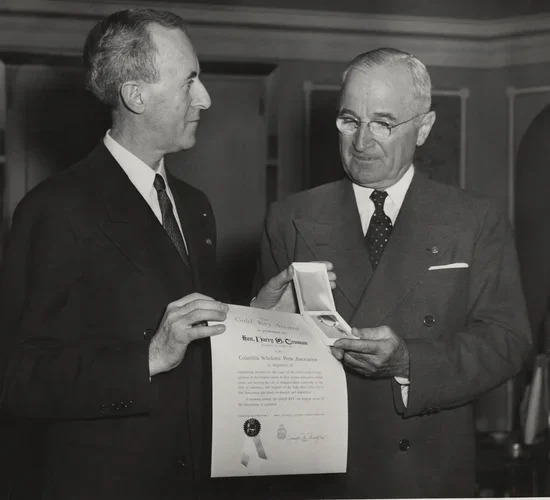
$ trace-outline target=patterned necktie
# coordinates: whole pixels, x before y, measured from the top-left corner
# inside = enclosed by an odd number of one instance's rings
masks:
[[[166,185],[164,179],[160,174],[156,174],[154,182],[154,187],[157,192],[159,204],[162,216],[162,224],[179,253],[186,266],[190,269],[189,257],[188,257],[183,238],[175,217],[171,201],[166,190]]]
[[[388,193],[385,191],[374,190],[371,194],[370,198],[374,203],[375,207],[375,211],[372,217],[365,237],[370,258],[373,269],[377,266],[389,237],[392,227],[391,219],[384,213],[384,203]]]

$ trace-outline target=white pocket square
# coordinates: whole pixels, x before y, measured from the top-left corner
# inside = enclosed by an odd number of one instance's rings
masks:
[[[463,268],[467,268],[470,266],[466,263],[462,262],[457,262],[459,263],[455,263],[444,265],[440,265],[432,266],[427,270],[435,270],[450,269]]]

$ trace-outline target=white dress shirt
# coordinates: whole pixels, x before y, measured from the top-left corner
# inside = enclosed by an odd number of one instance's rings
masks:
[[[132,183],[147,203],[161,224],[162,224],[162,215],[158,199],[157,191],[154,187],[154,180],[157,173],[163,177],[166,187],[166,191],[171,202],[176,221],[182,235],[186,250],[188,251],[174,199],[167,180],[164,162],[164,158],[161,159],[158,169],[155,171],[111,137],[109,129],[104,138],[104,145],[109,151],[124,171]]]
[[[394,225],[401,207],[414,175],[414,167],[412,164],[407,171],[398,182],[386,189],[388,195],[385,200],[384,205],[384,213],[391,219],[392,225]],[[360,186],[354,183],[353,187],[362,227],[365,236],[375,209],[374,203],[370,197],[374,189],[366,187]],[[396,381],[401,385],[402,400],[407,407],[410,379],[402,377],[395,377]]]

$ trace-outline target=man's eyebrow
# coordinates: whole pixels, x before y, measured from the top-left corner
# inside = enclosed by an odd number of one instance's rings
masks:
[[[351,115],[357,118],[359,118],[357,114],[353,111],[347,108],[342,108],[339,113],[340,115],[344,114],[349,115]]]
[[[386,119],[392,121],[397,121],[397,117],[390,112],[378,112],[373,114],[374,119]]]
[[[372,115],[372,120],[376,120],[385,119],[391,121],[397,121],[397,117],[390,112],[377,112]],[[360,119],[358,115],[353,111],[347,108],[342,108],[339,114],[342,115],[350,115],[358,119]]]

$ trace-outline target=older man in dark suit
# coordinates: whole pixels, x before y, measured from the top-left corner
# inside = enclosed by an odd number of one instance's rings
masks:
[[[208,326],[207,321],[224,321],[227,305],[210,297],[224,298],[216,268],[216,229],[212,208],[205,194],[172,176],[164,167],[164,154],[193,147],[201,112],[210,106],[210,98],[200,79],[199,63],[180,18],[167,12],[133,10],[118,12],[96,25],[87,38],[84,54],[88,86],[98,98],[112,107],[113,126],[87,158],[33,189],[18,205],[0,273],[0,302],[4,344],[1,348],[1,405],[13,414],[44,421],[43,452],[43,489],[32,498],[65,499],[143,499],[190,498],[204,493],[210,470],[211,408],[210,336],[224,332],[224,325]],[[266,308],[282,304],[292,272],[284,271],[259,292],[254,306]]]
[[[357,56],[344,72],[337,125],[340,135],[340,153],[347,178],[293,196],[272,206],[266,220],[262,252],[262,272],[267,280],[295,261],[329,260],[338,272],[338,287],[334,293],[337,310],[353,327],[358,340],[341,339],[334,344],[333,354],[346,368],[349,411],[348,468],[347,475],[313,479],[309,484],[297,481],[295,489],[311,497],[465,497],[475,495],[473,400],[518,372],[531,346],[531,341],[511,229],[506,215],[489,200],[431,180],[413,168],[414,149],[425,142],[436,118],[430,109],[431,85],[426,67],[414,56],[394,49],[379,49]]]

